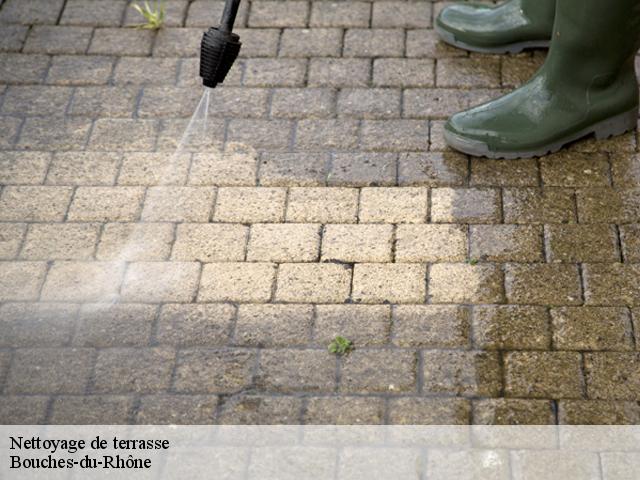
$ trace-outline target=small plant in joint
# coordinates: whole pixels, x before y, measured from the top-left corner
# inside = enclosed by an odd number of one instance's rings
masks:
[[[479,260],[475,258],[472,258],[468,260],[469,265],[477,265],[479,261]]]
[[[155,30],[161,28],[164,23],[166,10],[165,9],[165,0],[156,0],[152,8],[147,0],[144,3],[144,7],[142,7],[136,3],[130,5],[145,18],[146,22],[147,23],[136,25],[137,28]]]
[[[340,356],[345,355],[354,349],[353,342],[341,336],[336,336],[333,340],[328,347],[328,351],[333,354]]]

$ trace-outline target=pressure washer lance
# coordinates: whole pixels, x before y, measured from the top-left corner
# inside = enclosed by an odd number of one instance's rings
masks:
[[[241,47],[241,43],[237,34],[232,33],[233,26],[237,13],[240,2],[240,0],[226,0],[219,28],[211,27],[204,33],[201,43],[200,66],[200,75],[203,80],[203,85],[207,87],[214,88],[218,83],[222,83],[237,57]]]

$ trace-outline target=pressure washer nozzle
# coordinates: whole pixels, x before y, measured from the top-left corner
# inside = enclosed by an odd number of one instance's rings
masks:
[[[241,43],[237,34],[211,27],[204,34],[201,43],[200,66],[200,74],[206,87],[214,88],[218,83],[222,83],[237,57],[241,47]]]

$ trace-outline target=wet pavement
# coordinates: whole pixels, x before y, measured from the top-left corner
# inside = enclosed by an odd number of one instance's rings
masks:
[[[523,424],[640,423],[640,167],[636,132],[602,142],[580,141],[562,153],[538,159],[504,161],[470,158],[445,148],[442,127],[449,114],[497,96],[526,80],[545,59],[542,51],[505,56],[469,54],[441,44],[431,26],[443,3],[426,1],[243,1],[236,25],[244,48],[223,86],[211,91],[206,140],[194,134],[176,155],[176,147],[201,96],[197,54],[203,29],[217,22],[223,1],[169,0],[167,24],[158,32],[129,28],[140,21],[125,0],[3,0],[0,7],[0,417],[3,423],[266,423]],[[336,335],[353,341],[354,350],[341,358],[326,351]]]

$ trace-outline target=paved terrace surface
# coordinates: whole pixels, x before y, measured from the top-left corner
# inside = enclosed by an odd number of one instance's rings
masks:
[[[212,93],[212,144],[173,155],[178,140],[202,93],[197,74],[199,40],[204,27],[217,23],[222,1],[169,0],[167,26],[157,33],[128,27],[139,20],[124,0],[3,0],[0,7],[0,415],[4,423],[64,423],[636,423],[640,422],[640,171],[635,133],[599,143],[582,140],[564,153],[539,159],[504,161],[469,158],[446,149],[441,133],[448,114],[499,95],[526,80],[543,61],[544,51],[504,57],[470,54],[441,45],[431,27],[442,4],[428,1],[243,1],[236,26],[245,46],[225,85]],[[327,352],[327,344],[338,334],[353,340],[356,350],[341,359]]]

